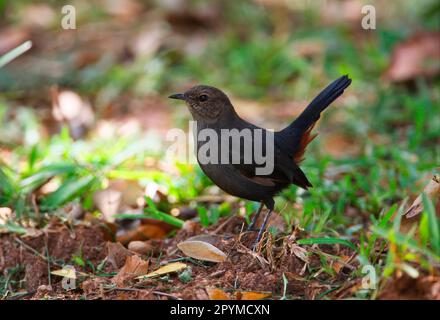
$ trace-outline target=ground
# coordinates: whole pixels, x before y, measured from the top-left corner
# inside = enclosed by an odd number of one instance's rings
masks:
[[[188,266],[185,270],[146,280],[135,280],[133,274],[128,276],[119,284],[116,275],[125,264],[126,257],[138,254],[110,241],[111,235],[108,226],[96,221],[88,225],[71,226],[55,221],[38,235],[19,238],[9,235],[3,235],[0,239],[0,272],[18,266],[26,266],[14,272],[6,285],[11,285],[20,278],[24,283],[14,284],[22,288],[22,295],[18,290],[15,299],[195,299],[223,298],[236,299],[245,292],[255,298],[259,294],[266,298],[279,299],[285,294],[294,299],[332,299],[350,297],[362,284],[362,279],[351,277],[351,270],[358,268],[358,263],[354,258],[356,254],[352,249],[342,246],[319,245],[320,254],[327,254],[344,260],[334,260],[329,264],[334,271],[333,275],[310,271],[320,269],[321,263],[317,254],[305,261],[301,255],[289,249],[289,241],[286,237],[275,240],[265,238],[264,250],[255,252],[249,249],[255,237],[255,233],[241,232],[245,222],[244,218],[237,217],[223,218],[218,224],[206,229],[195,223],[191,223],[185,228],[179,231],[174,238],[147,241],[153,249],[146,255],[139,255],[143,261],[148,263],[148,272],[174,261],[181,260]],[[379,298],[384,299],[440,299],[439,276],[424,276],[417,280],[402,274],[398,279],[389,279]],[[185,258],[175,245],[181,241],[202,234],[217,238],[216,243],[217,247],[228,255],[227,261],[219,263],[203,262]],[[75,265],[76,270],[81,273],[77,280],[76,289],[66,290],[62,287],[62,277],[51,275],[49,280],[48,270],[58,269],[64,263],[80,253],[85,265]],[[96,267],[106,261],[105,266],[98,271]],[[304,250],[313,250],[311,246],[306,246]],[[216,292],[214,288],[221,289],[220,293]],[[188,277],[182,276],[183,272],[187,273]]]

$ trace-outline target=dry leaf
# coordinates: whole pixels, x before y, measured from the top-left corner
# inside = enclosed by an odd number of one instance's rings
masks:
[[[85,133],[87,129],[91,127],[95,119],[93,111],[89,103],[85,101],[75,92],[66,90],[61,91],[55,86],[51,87],[52,103],[52,114],[55,120],[68,123],[71,135],[75,138],[79,138]]]
[[[234,295],[235,300],[259,300],[264,299],[271,296],[271,293],[267,292],[237,291]],[[221,289],[217,288],[209,287],[207,288],[206,289],[206,293],[207,291],[210,300],[232,300],[230,295]]]
[[[74,268],[62,268],[64,269],[54,270],[56,271],[51,271],[51,274],[67,278],[72,279],[76,279],[76,273]]]
[[[435,175],[425,187],[423,191],[427,196],[429,198],[434,200],[436,197],[440,197],[440,177]],[[422,194],[420,194],[415,200],[409,209],[405,212],[406,218],[411,218],[419,214],[423,211]]]
[[[180,271],[188,267],[187,266],[187,265],[183,263],[179,262],[174,262],[176,263],[171,263],[162,267],[155,271],[148,274],[137,277],[137,279],[149,278],[166,274]]]
[[[303,261],[308,264],[310,263],[310,259],[307,255],[307,250],[304,248],[294,243],[290,243],[289,245],[291,253],[293,253],[295,256]]]
[[[117,241],[122,242],[120,243],[126,244],[132,241],[139,241],[151,239],[161,239],[165,237],[168,231],[165,227],[163,222],[157,222],[151,221],[151,224],[147,224],[141,225],[134,230],[131,230],[117,237]]]
[[[12,215],[12,209],[11,209],[7,207],[0,207],[0,224],[6,224],[10,219],[11,221]]]
[[[107,242],[107,261],[116,269],[118,269],[122,267],[129,256],[133,255],[133,253],[128,250],[120,243]]]
[[[216,247],[211,244],[207,242],[196,240],[188,240],[180,243],[177,246],[184,254],[190,257],[200,260],[214,262],[222,262],[226,260],[227,255]]]
[[[207,289],[206,287],[206,293],[207,291],[210,300],[231,300],[229,294],[228,294],[222,290],[217,288],[208,287]]]
[[[136,207],[140,206],[144,202],[143,198],[144,194],[144,190],[137,181],[133,180],[126,180],[116,179],[109,182],[109,188],[116,191],[120,192],[122,196],[121,203],[122,206],[131,207]]]
[[[385,78],[393,82],[397,82],[410,80],[420,76],[434,76],[440,72],[440,50],[439,46],[440,40],[440,32],[427,32],[425,33],[419,33],[397,45],[393,51],[390,64],[385,74]]]
[[[342,255],[340,258],[342,259],[342,261],[338,260],[335,260],[332,265],[333,270],[338,274],[340,272],[343,267],[347,265],[347,260],[348,262],[351,258],[351,256]]]
[[[120,206],[122,198],[122,193],[116,190],[110,189],[109,188],[104,190],[100,190],[94,193],[93,200],[95,205],[102,214],[105,220],[109,222],[114,222],[115,220],[114,215],[118,213]]]
[[[144,274],[148,271],[149,262],[142,260],[138,255],[134,255],[127,257],[125,264],[118,273],[112,280],[117,284],[118,287],[122,287],[127,280],[130,280],[139,275]]]
[[[261,300],[271,296],[271,293],[267,292],[251,292],[253,291],[247,292],[242,292],[238,291],[237,293],[236,291],[236,300]]]
[[[131,241],[128,245],[128,249],[134,252],[144,255],[150,254],[154,252],[155,250],[151,243],[148,243],[144,241]]]

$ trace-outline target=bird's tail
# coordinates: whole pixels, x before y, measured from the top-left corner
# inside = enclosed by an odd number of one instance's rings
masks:
[[[305,148],[310,141],[315,137],[310,134],[313,126],[320,117],[321,113],[335,100],[338,98],[351,83],[351,79],[346,74],[331,83],[324,90],[319,93],[299,116],[287,127],[279,132],[281,140],[290,141],[288,148],[291,154],[293,154],[296,161],[297,161],[301,158]],[[290,140],[293,138],[294,141]]]

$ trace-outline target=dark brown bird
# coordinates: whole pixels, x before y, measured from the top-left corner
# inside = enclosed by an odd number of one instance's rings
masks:
[[[272,132],[256,126],[240,118],[236,112],[228,97],[220,90],[214,87],[202,85],[195,86],[182,94],[173,94],[168,98],[184,100],[187,104],[192,115],[197,124],[197,133],[209,128],[218,134],[218,146],[222,145],[221,131],[237,129],[240,133],[248,129],[252,132],[252,136],[242,135],[239,146],[229,143],[226,150],[221,149],[217,154],[206,153],[219,161],[203,162],[198,151],[201,151],[206,140],[201,141],[197,138],[197,159],[204,173],[217,185],[226,192],[232,195],[261,203],[259,209],[247,230],[252,230],[264,205],[269,209],[260,228],[254,245],[254,249],[260,240],[274,206],[273,197],[292,183],[307,190],[312,185],[298,165],[302,160],[307,145],[316,137],[311,132],[320,115],[334,100],[338,98],[351,83],[351,79],[344,75],[327,86],[290,125],[280,131]],[[273,143],[272,149],[263,143],[263,154],[274,153],[267,159],[273,159],[273,170],[269,173],[259,174],[256,169],[264,167],[261,162],[256,159],[254,154],[251,161],[246,160],[246,146],[253,145],[258,131],[262,132],[263,142],[269,137]],[[239,156],[240,162],[232,161],[234,154]],[[222,161],[222,157],[226,152],[228,161]]]

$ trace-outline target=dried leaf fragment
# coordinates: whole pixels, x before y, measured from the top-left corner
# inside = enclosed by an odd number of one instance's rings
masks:
[[[122,267],[129,256],[133,255],[133,252],[131,252],[124,247],[121,243],[117,242],[115,243],[111,242],[107,242],[107,261],[116,269],[118,269]]]
[[[436,197],[440,197],[440,177],[436,175],[435,175],[425,187],[423,191],[429,198],[434,200]],[[421,213],[423,210],[422,194],[420,194],[415,200],[409,209],[405,212],[406,218],[411,218]]]
[[[139,275],[144,274],[148,271],[149,262],[142,260],[138,255],[131,255],[133,256],[128,256],[124,265],[113,279],[114,282],[119,286],[123,286],[126,281],[130,280]]]
[[[64,268],[62,269],[51,271],[51,274],[67,278],[72,279],[76,279],[76,273],[74,268]]]
[[[434,76],[440,72],[440,66],[439,62],[440,54],[439,46],[440,36],[440,32],[426,32],[416,34],[400,43],[394,48],[391,58],[390,64],[385,74],[385,79],[395,82],[407,81],[418,77],[425,76],[429,77]]]
[[[228,293],[227,293],[221,289],[217,288],[209,287],[207,288],[206,289],[206,293],[207,291],[210,300],[231,300],[231,299]]]
[[[271,293],[267,292],[261,292],[247,291],[249,292],[243,291],[237,291],[236,294],[236,300],[261,300],[271,296]]]
[[[145,275],[140,276],[135,279],[138,279],[149,278],[166,274],[170,273],[177,272],[186,268],[187,268],[187,265],[183,263],[179,262],[174,262],[176,263],[171,263],[164,266],[152,272]]]

